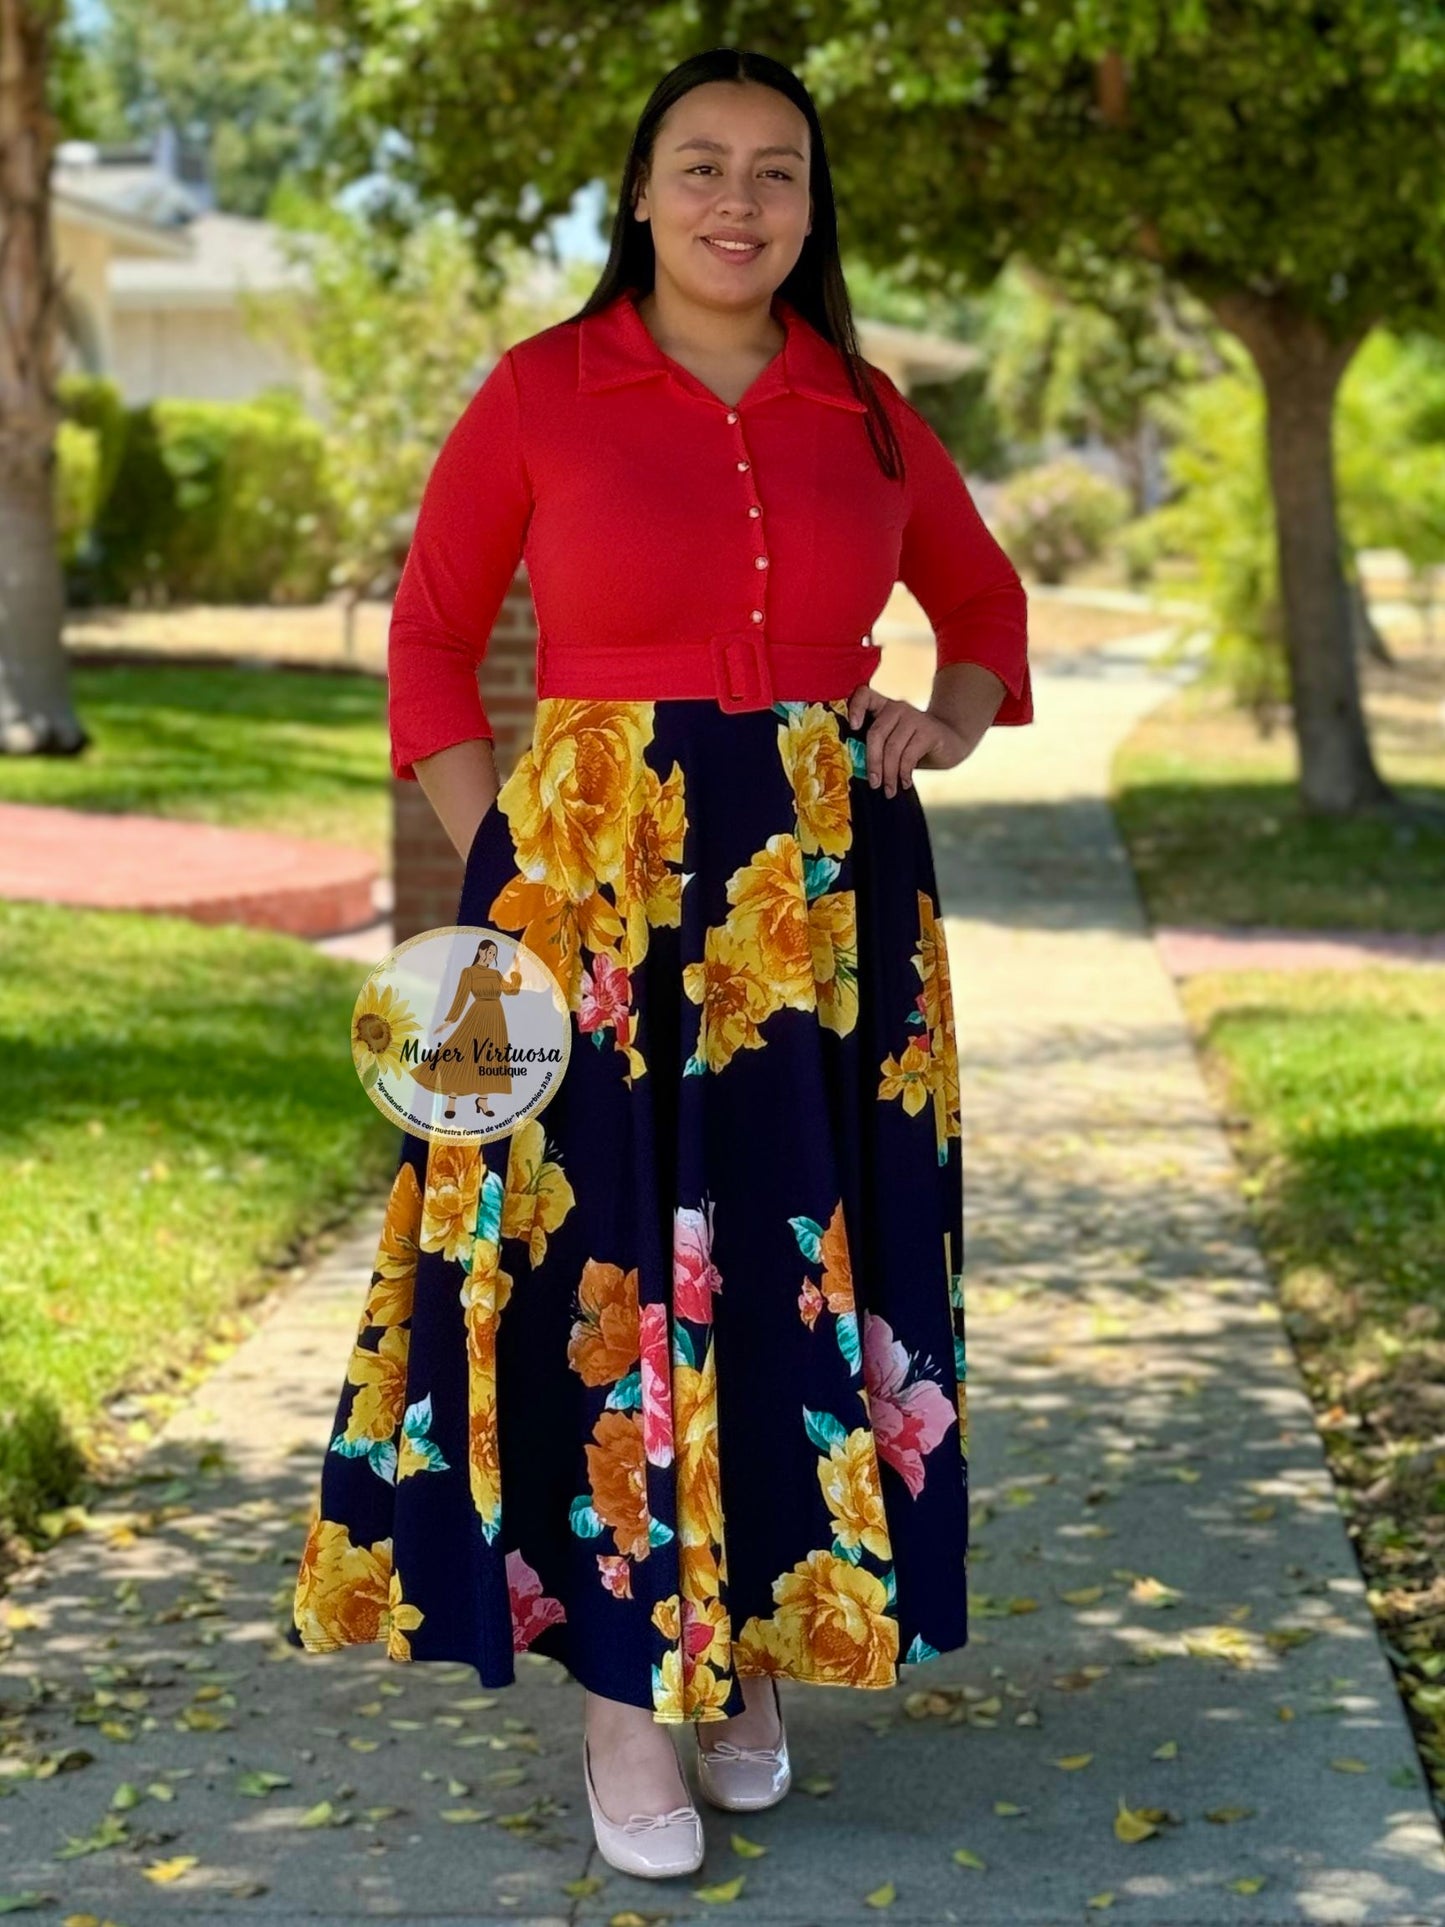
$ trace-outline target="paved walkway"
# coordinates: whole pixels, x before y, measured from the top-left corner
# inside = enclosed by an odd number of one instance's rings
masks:
[[[784,1688],[799,1787],[780,1808],[746,1819],[705,1811],[710,1855],[697,1880],[644,1883],[613,1872],[594,1852],[577,1757],[580,1692],[547,1660],[521,1661],[517,1686],[482,1696],[469,1668],[394,1665],[376,1647],[302,1656],[280,1643],[300,1537],[374,1245],[379,1208],[307,1279],[273,1302],[263,1326],[167,1428],[134,1527],[64,1538],[12,1601],[26,1616],[0,1666],[11,1748],[58,1769],[0,1799],[0,1891],[33,1889],[127,1927],[236,1922],[344,1927],[384,1914],[417,1926],[722,1919],[800,1927],[830,1921],[1025,1923],[1421,1925],[1445,1914],[1441,1839],[1335,1503],[1311,1416],[1181,1021],[1103,797],[1109,747],[1164,687],[1120,662],[1097,673],[1040,674],[1035,728],[996,732],[966,766],[925,777],[945,902],[962,1052],[976,1521],[972,1642],[883,1694]],[[1158,1813],[1143,1841],[1115,1837],[1120,1804]],[[694,1886],[744,1879],[731,1909],[694,1898]],[[68,1835],[99,1849],[61,1858]],[[766,1850],[740,1857],[732,1832]]]

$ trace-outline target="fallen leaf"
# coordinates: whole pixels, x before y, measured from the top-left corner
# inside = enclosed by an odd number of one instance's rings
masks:
[[[1371,1770],[1366,1763],[1353,1757],[1338,1757],[1330,1759],[1329,1764],[1332,1769],[1344,1773],[1367,1773]]]
[[[896,1898],[896,1888],[890,1880],[871,1892],[864,1897],[866,1904],[879,1908],[891,1906]]]
[[[766,1846],[748,1839],[738,1832],[733,1832],[730,1837],[730,1843],[734,1852],[745,1858],[753,1858],[762,1856],[769,1850]]]
[[[1215,1824],[1229,1824],[1253,1816],[1254,1808],[1247,1806],[1219,1806],[1206,1811],[1204,1818]]]
[[[1077,1606],[1086,1606],[1097,1602],[1103,1596],[1104,1590],[1103,1585],[1093,1585],[1062,1592],[1058,1596],[1066,1603]]]
[[[1113,1905],[1116,1897],[1113,1891],[1105,1890],[1086,1900],[1085,1904],[1088,1909],[1104,1911]]]
[[[692,1890],[695,1897],[707,1902],[716,1903],[730,1903],[739,1897],[746,1879],[745,1873],[740,1873],[731,1880],[726,1882],[713,1884]]]
[[[1140,1842],[1156,1834],[1158,1830],[1156,1825],[1141,1812],[1128,1809],[1121,1796],[1113,1825],[1115,1836],[1121,1841],[1131,1844]]]
[[[822,1797],[834,1790],[836,1783],[832,1777],[825,1774],[814,1773],[801,1778],[798,1782],[799,1789],[813,1797]]]
[[[570,1896],[577,1897],[586,1897],[598,1891],[605,1883],[600,1875],[586,1875],[562,1883],[562,1890]]]
[[[958,1848],[953,1851],[952,1857],[955,1862],[962,1866],[973,1870],[986,1871],[986,1862],[975,1852],[966,1848]]]
[[[1263,1876],[1242,1876],[1225,1883],[1230,1890],[1245,1895],[1251,1895],[1259,1892],[1265,1883]]]
[[[167,1884],[177,1879],[191,1868],[199,1864],[199,1855],[178,1855],[166,1860],[152,1862],[141,1870],[147,1878],[158,1884]]]
[[[1085,1767],[1092,1762],[1094,1756],[1092,1752],[1088,1752],[1055,1758],[1052,1763],[1061,1769],[1067,1771],[1074,1771]]]
[[[994,1813],[1001,1817],[1015,1817],[1027,1813],[1027,1808],[1008,1801],[1001,1800],[995,1802],[993,1808]]]
[[[1183,1645],[1186,1652],[1195,1657],[1222,1659],[1241,1667],[1249,1667],[1253,1658],[1253,1650],[1248,1636],[1229,1626],[1204,1627],[1183,1636]]]
[[[1159,1747],[1153,1750],[1151,1757],[1157,1760],[1172,1760],[1178,1757],[1178,1742],[1172,1739],[1162,1743]]]
[[[440,1817],[445,1821],[455,1824],[467,1824],[474,1823],[490,1818],[492,1810],[465,1806],[441,1810]]]
[[[1136,1603],[1155,1608],[1173,1607],[1183,1596],[1182,1592],[1153,1577],[1141,1577],[1130,1586],[1130,1596]]]

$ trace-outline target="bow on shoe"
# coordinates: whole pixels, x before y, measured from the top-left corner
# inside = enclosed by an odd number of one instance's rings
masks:
[[[689,1804],[658,1814],[633,1813],[624,1823],[624,1832],[639,1833],[659,1828],[695,1817],[695,1808]]]
[[[755,1761],[766,1765],[775,1765],[780,1762],[782,1743],[771,1747],[741,1747],[724,1739],[704,1745],[703,1751],[710,1757]]]

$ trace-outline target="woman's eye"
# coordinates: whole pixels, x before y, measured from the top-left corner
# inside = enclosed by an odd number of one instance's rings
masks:
[[[785,169],[769,169],[764,172],[775,174],[784,180],[791,180],[793,176]],[[689,167],[687,171],[696,171],[700,168],[707,168],[713,165],[709,163],[699,163]]]

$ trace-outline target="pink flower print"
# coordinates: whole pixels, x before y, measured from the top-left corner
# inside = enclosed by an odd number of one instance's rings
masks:
[[[639,1307],[640,1389],[645,1459],[658,1467],[671,1465],[673,1457],[673,1427],[667,1306],[660,1302],[650,1302]]]
[[[805,1324],[812,1329],[826,1302],[823,1293],[811,1279],[805,1279],[798,1298],[800,1316]]]
[[[934,1449],[957,1416],[956,1408],[936,1382],[924,1376],[907,1385],[906,1381],[911,1362],[906,1346],[894,1338],[889,1322],[875,1314],[865,1312],[864,1375],[869,1397],[869,1414],[879,1456],[900,1474],[913,1497],[917,1497],[924,1483],[923,1457]]]
[[[628,971],[604,951],[594,957],[592,971],[583,970],[577,1021],[580,1032],[593,1032],[611,1025],[616,1028],[619,1039],[625,1042],[630,1024],[630,988]]]
[[[518,1549],[512,1549],[505,1559],[513,1628],[513,1647],[516,1652],[525,1651],[545,1628],[566,1619],[566,1611],[560,1599],[543,1595],[538,1575],[525,1560]]]
[[[604,1586],[613,1596],[628,1599],[632,1598],[631,1563],[627,1555],[613,1554],[598,1554],[597,1558],[601,1579]]]
[[[712,1294],[721,1288],[723,1279],[711,1260],[713,1204],[709,1199],[705,1210],[681,1207],[675,1211],[673,1296],[675,1314],[704,1325],[712,1322]]]

